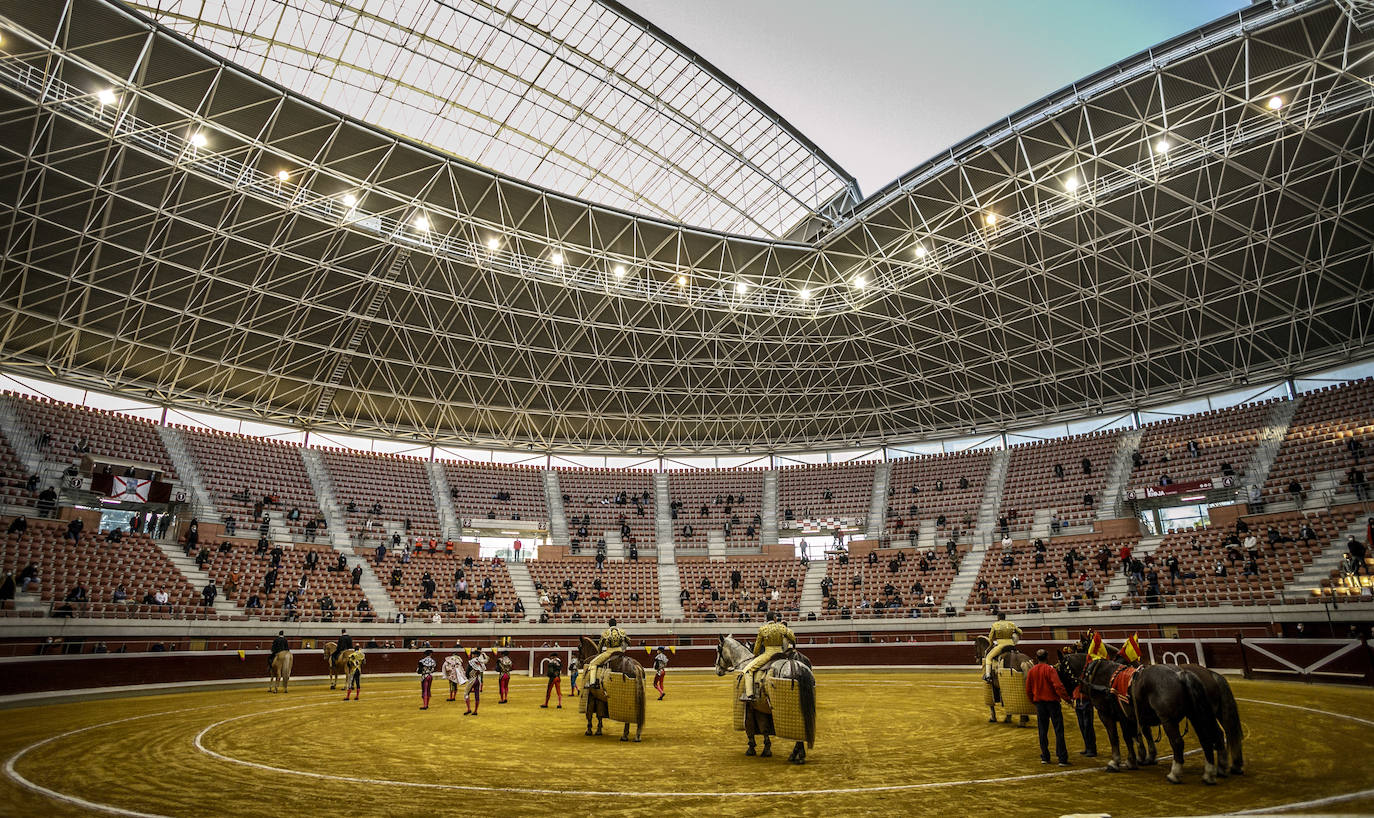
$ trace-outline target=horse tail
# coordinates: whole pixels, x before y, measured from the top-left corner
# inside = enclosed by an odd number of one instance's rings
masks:
[[[1218,719],[1201,681],[1191,671],[1183,670],[1179,672],[1180,681],[1188,699],[1188,718],[1197,733],[1199,741],[1205,747],[1220,747]]]
[[[635,664],[635,675],[637,680],[636,691],[636,725],[641,731],[644,724],[646,715],[645,671],[641,665]]]
[[[1230,756],[1233,771],[1239,771],[1243,765],[1243,731],[1236,699],[1226,679],[1221,674],[1209,670],[1213,675],[1218,692],[1217,715],[1226,743],[1226,748]]]
[[[280,673],[283,681],[289,681],[292,672],[293,662],[293,657],[290,651],[283,651],[284,656]]]
[[[805,727],[807,748],[812,749],[814,744],[816,716],[815,677],[809,665],[803,665],[800,661],[794,663],[799,687],[799,703]]]

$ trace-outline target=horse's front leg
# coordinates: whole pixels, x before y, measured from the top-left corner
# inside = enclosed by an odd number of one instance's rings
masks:
[[[764,746],[760,754],[760,757],[772,757],[771,746],[771,735],[765,732],[764,737]]]
[[[1123,741],[1126,747],[1127,755],[1127,769],[1137,769],[1140,765],[1140,759],[1136,751],[1136,746],[1139,741],[1139,725],[1123,719],[1120,723],[1122,731]]]
[[[995,705],[989,705],[990,716],[988,720],[989,723],[995,723],[998,721],[995,709]]]
[[[1120,750],[1120,743],[1118,735],[1118,723],[1109,717],[1103,717],[1102,721],[1111,746],[1111,760],[1106,767],[1106,772],[1119,772],[1122,766],[1122,760]]]
[[[753,723],[751,718],[746,713],[745,725],[746,729],[747,743],[746,756],[756,756],[756,734]]]
[[[624,725],[623,733],[619,741],[625,742],[629,742],[629,737],[630,725],[627,721]]]
[[[595,732],[595,735],[599,736],[603,734],[604,717],[599,711],[597,714],[597,724]]]
[[[806,755],[804,742],[796,742],[793,750],[789,757],[789,762],[800,765],[805,763],[805,759]]]
[[[642,723],[637,723],[636,726],[635,736],[633,740],[635,743],[641,742],[642,729],[643,725]]]
[[[1141,766],[1151,766],[1157,763],[1158,751],[1152,734],[1148,726],[1138,724],[1138,743]]]
[[[593,731],[592,724],[594,716],[594,708],[590,702],[586,714],[586,729],[584,735],[589,736],[593,736]]]

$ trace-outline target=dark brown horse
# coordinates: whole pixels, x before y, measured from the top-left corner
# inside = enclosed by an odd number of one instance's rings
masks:
[[[793,649],[780,654],[767,666],[769,674],[775,677],[793,680],[798,686],[799,701],[807,741],[796,741],[789,758],[790,763],[805,764],[806,748],[814,746],[816,709],[815,690],[815,678],[809,660],[802,654]],[[758,756],[771,757],[771,736],[776,735],[771,706],[764,696],[760,696],[754,701],[746,703],[744,723],[748,744],[745,756],[756,755],[756,735],[763,735],[764,747]],[[717,675],[722,676],[741,668],[753,658],[753,652],[747,646],[730,636],[721,635],[719,639],[716,663]]]
[[[1222,674],[1198,664],[1180,664],[1180,668],[1194,674],[1201,683],[1224,736],[1224,742],[1218,750],[1217,775],[1224,777],[1228,775],[1243,775],[1243,731],[1236,700],[1227,680]]]
[[[614,656],[601,666],[613,673],[617,673],[634,679],[636,685],[635,720],[636,732],[633,740],[640,743],[645,717],[644,667],[625,652]],[[603,721],[609,714],[609,705],[607,695],[603,687],[588,687],[583,690],[586,697],[587,719],[586,736],[601,735]],[[579,645],[579,663],[583,668],[600,653],[594,640],[582,635]],[[626,722],[621,741],[629,741],[630,722]],[[593,716],[597,719],[595,733],[592,728]]]
[[[1061,659],[1058,670],[1067,690],[1081,685],[1088,693],[1108,734],[1112,747],[1112,760],[1107,766],[1107,771],[1118,772],[1122,763],[1117,729],[1127,741],[1128,770],[1139,765],[1134,741],[1151,726],[1161,726],[1170,743],[1175,758],[1166,779],[1173,783],[1182,783],[1184,747],[1179,725],[1186,718],[1197,735],[1205,756],[1204,784],[1216,783],[1216,754],[1224,745],[1224,740],[1202,682],[1193,672],[1170,665],[1149,665],[1133,671],[1124,702],[1113,688],[1113,682],[1132,672],[1130,666],[1103,659],[1091,660],[1083,653],[1070,653]]]
[[[1001,667],[1024,673],[1028,672],[1033,663],[1032,659],[1014,648],[1003,652],[996,658]],[[1003,702],[999,678],[995,675],[987,682],[993,689],[993,704],[989,705],[990,712],[989,723],[997,723],[996,703]],[[985,635],[979,635],[975,640],[976,663],[981,667],[984,659],[992,644]],[[1020,726],[1029,727],[1029,716],[1022,715],[1019,721]],[[1008,712],[1003,721],[1010,724],[1012,717]]]

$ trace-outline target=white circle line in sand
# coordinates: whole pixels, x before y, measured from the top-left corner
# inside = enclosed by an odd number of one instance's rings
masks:
[[[1076,775],[1097,771],[1097,767],[1065,771],[992,778],[869,787],[802,790],[777,790],[757,792],[622,792],[501,787],[413,782],[364,778],[286,769],[226,756],[203,747],[202,739],[213,728],[239,719],[326,704],[328,702],[314,702],[260,711],[214,722],[201,730],[193,739],[194,746],[205,755],[231,763],[263,770],[324,780],[438,790],[499,792],[514,794],[580,796],[628,795],[644,797],[733,797],[831,795],[858,794],[873,792],[908,791],[983,784],[998,784]],[[136,720],[216,708],[226,706],[221,704],[164,711],[123,718],[71,730],[35,742],[14,753],[3,765],[6,775],[25,788],[55,800],[85,808],[133,818],[169,818],[160,814],[143,812],[95,802],[45,787],[29,780],[16,770],[15,764],[29,752],[56,741],[78,734]],[[1258,808],[1228,814],[1242,815],[1271,811],[1284,811],[1341,802],[1374,795],[1374,790],[1362,790],[1318,799]],[[1365,724],[1374,723],[1356,716],[1300,706],[1249,698],[1240,700],[1250,703],[1302,710],[1339,719]],[[387,698],[410,694],[382,694]]]

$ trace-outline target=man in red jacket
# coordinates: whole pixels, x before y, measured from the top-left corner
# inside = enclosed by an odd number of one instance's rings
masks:
[[[1049,664],[1047,651],[1042,649],[1037,651],[1034,664],[1026,678],[1026,692],[1037,710],[1037,727],[1042,765],[1050,763],[1047,736],[1047,729],[1052,723],[1056,738],[1056,751],[1059,767],[1070,767],[1064,732],[1064,727],[1060,702],[1071,700],[1054,667]]]

